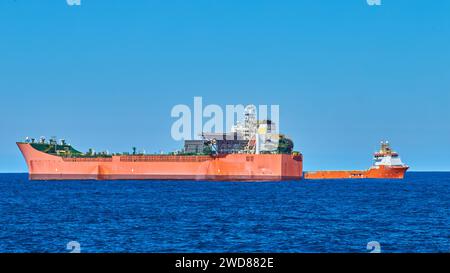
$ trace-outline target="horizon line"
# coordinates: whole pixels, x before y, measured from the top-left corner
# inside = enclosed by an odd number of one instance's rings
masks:
[[[450,170],[415,170],[413,171],[409,171],[406,173],[450,173]],[[27,172],[6,172],[0,171],[0,174],[30,174]],[[329,171],[327,170],[310,170],[308,171],[303,171],[303,173],[308,172],[325,171]]]

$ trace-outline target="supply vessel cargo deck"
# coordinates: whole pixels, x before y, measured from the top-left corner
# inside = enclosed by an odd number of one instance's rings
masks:
[[[403,179],[405,174],[409,167],[402,162],[398,154],[391,149],[389,143],[387,142],[381,142],[381,147],[379,151],[374,154],[374,163],[368,170],[352,171],[325,171],[305,172],[305,179],[360,179],[364,178],[377,179]]]

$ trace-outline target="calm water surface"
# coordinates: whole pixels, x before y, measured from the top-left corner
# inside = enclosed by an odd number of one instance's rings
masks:
[[[26,174],[0,174],[0,252],[68,252],[66,246],[69,241],[80,242],[82,252],[367,252],[366,246],[369,241],[379,241],[383,252],[450,252],[450,173],[408,173],[406,180],[349,180],[297,181],[276,183],[132,181],[29,181]]]

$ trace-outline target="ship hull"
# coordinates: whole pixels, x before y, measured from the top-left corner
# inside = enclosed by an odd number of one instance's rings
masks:
[[[362,171],[326,171],[306,172],[304,177],[307,179],[403,179],[406,172],[408,168],[407,166],[376,166],[378,167],[373,167],[368,170]]]
[[[51,155],[37,150],[27,143],[17,143],[27,163],[30,180],[184,180],[207,181],[267,181],[298,180],[302,178],[302,170],[303,164],[301,155],[269,154],[234,154],[211,156],[160,155],[128,156],[115,156],[104,158],[67,158]]]

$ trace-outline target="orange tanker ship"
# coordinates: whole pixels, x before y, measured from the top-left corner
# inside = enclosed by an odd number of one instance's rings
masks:
[[[325,171],[305,172],[305,179],[352,179],[359,178],[382,179],[403,179],[406,171],[409,167],[402,163],[398,153],[394,152],[390,147],[388,142],[382,142],[380,150],[374,154],[374,163],[368,170],[358,171]]]
[[[132,153],[111,154],[107,152],[95,153],[91,149],[86,153],[79,152],[63,140],[57,142],[56,137],[47,142],[43,136],[39,141],[27,138],[25,142],[18,142],[17,144],[25,159],[31,180],[65,180],[76,179],[111,180],[124,179],[131,180],[140,179],[151,180],[155,179],[162,180],[261,181],[297,180],[302,178],[303,172],[303,159],[301,154],[293,151],[293,142],[288,138],[275,132],[275,124],[269,120],[257,121],[253,109],[249,108],[246,113],[245,123],[234,127],[232,132],[224,134],[202,133],[202,140],[186,140],[184,150],[168,154],[153,154],[137,153],[134,147]]]
[[[234,154],[212,155],[122,155],[106,157],[74,157],[60,156],[42,151],[36,148],[43,145],[22,142],[17,143],[26,161],[29,171],[29,179],[34,180],[68,180],[72,179],[81,180],[87,179],[100,180],[110,180],[125,179],[129,180],[142,179],[150,180],[154,179],[165,180],[211,180],[224,181],[228,180],[245,181],[271,181],[300,179],[302,175],[302,156],[293,154]]]

